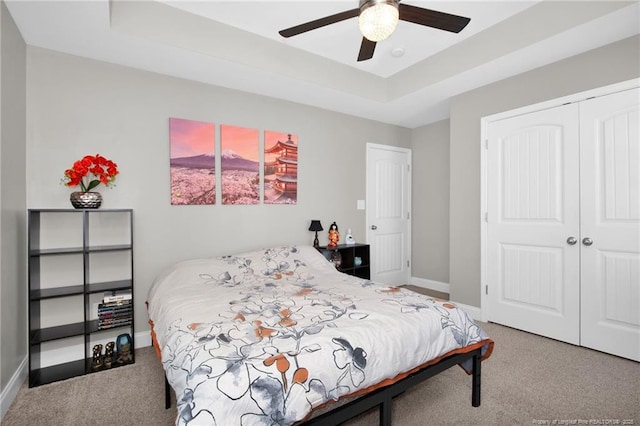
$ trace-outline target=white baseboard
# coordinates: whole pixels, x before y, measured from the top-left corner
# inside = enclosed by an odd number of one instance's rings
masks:
[[[0,424],[2,419],[15,399],[22,385],[28,377],[28,356],[25,357],[0,395]],[[75,345],[63,351],[59,349],[53,351],[49,351],[49,359],[58,360],[65,363],[68,359],[68,355],[65,356],[64,352],[69,353],[74,353],[78,350],[83,351],[84,349],[82,345]],[[141,348],[151,346],[151,336],[149,331],[135,333],[135,348]]]
[[[482,318],[482,313],[481,308],[476,307],[459,303],[452,301],[455,305],[466,312],[473,320],[478,321],[484,321]]]
[[[450,295],[450,285],[447,283],[440,282],[432,280],[414,277],[411,277],[410,284],[427,289],[446,293]],[[479,321],[484,321],[481,308],[476,307],[459,303],[454,301],[451,302],[462,309],[473,319]]]
[[[151,341],[151,336],[150,331],[145,331],[147,332],[141,332],[135,333],[135,339],[136,345],[135,343],[136,348],[141,348],[151,346],[152,342]]]
[[[415,277],[410,277],[410,284],[413,285],[424,288],[437,291],[446,293],[450,293],[450,288],[449,284],[432,280]]]
[[[0,395],[0,422],[6,413],[16,397],[21,387],[28,375],[28,356],[25,357],[13,375]]]

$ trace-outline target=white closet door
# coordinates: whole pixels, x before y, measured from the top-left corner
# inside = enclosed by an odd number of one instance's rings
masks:
[[[488,128],[487,181],[488,222],[487,235],[488,320],[575,344],[579,343],[580,296],[579,269],[580,244],[567,242],[570,237],[579,240],[579,164],[578,105],[571,104],[490,123]]]
[[[636,89],[593,99],[581,103],[581,172],[582,258],[581,286],[582,290],[581,345],[640,361],[640,156],[639,109],[640,90]]]

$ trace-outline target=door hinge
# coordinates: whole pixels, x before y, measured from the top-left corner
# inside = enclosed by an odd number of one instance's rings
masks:
[[[489,150],[488,149],[488,144],[489,140],[487,139],[485,139],[485,149]]]
[[[409,269],[410,265],[410,260],[407,260],[407,266]]]
[[[484,217],[485,222],[488,222],[488,212],[485,212]]]
[[[410,218],[410,212],[407,212],[407,220],[411,219]]]
[[[488,295],[488,285],[485,285],[485,294]]]

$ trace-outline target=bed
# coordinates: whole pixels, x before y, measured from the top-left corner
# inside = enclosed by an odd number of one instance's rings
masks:
[[[472,376],[472,405],[480,405],[480,362],[491,354],[493,342],[465,312],[449,302],[430,298],[402,288],[384,285],[338,272],[317,250],[310,246],[270,248],[229,256],[180,262],[157,277],[149,291],[147,305],[153,342],[164,369],[167,383],[175,391],[177,407],[176,425],[288,425],[302,423],[335,424],[374,406],[380,406],[381,423],[390,424],[390,399],[413,384],[454,365],[459,365]]]

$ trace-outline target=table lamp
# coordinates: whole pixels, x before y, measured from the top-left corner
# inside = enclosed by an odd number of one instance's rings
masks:
[[[323,231],[323,228],[321,224],[320,220],[311,220],[311,223],[309,227],[309,231],[315,231],[315,237],[313,243],[313,247],[317,248],[319,247],[318,232],[319,231]]]

